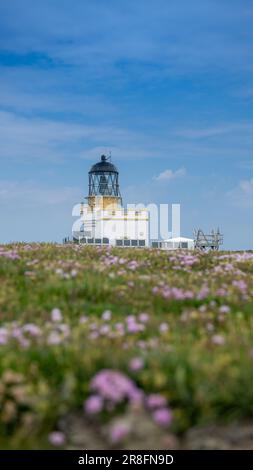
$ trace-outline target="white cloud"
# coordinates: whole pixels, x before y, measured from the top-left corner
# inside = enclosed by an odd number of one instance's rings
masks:
[[[197,128],[190,128],[175,130],[174,133],[178,136],[187,139],[206,139],[206,138],[222,136],[226,134],[244,133],[252,135],[252,128],[253,130],[252,122],[236,122],[228,123],[217,123],[217,125],[213,126]]]
[[[22,210],[33,207],[43,207],[59,205],[67,203],[77,202],[82,193],[81,188],[71,187],[51,188],[38,186],[37,183],[30,181],[23,182],[13,181],[0,181],[0,206],[6,207],[7,203],[12,206],[18,206]]]
[[[155,176],[152,178],[156,181],[169,181],[173,179],[185,176],[186,172],[185,168],[181,168],[175,171],[174,171],[170,169],[167,169],[162,172],[157,176]]]
[[[227,196],[230,200],[234,206],[244,208],[253,208],[253,178],[252,178],[248,180],[241,180],[237,186],[232,190],[227,193]]]
[[[129,2],[124,6],[119,2],[112,0],[103,4],[99,1],[87,2],[76,0],[74,9],[69,2],[55,2],[45,0],[38,5],[30,0],[23,0],[22,7],[20,0],[12,0],[12,2],[0,2],[0,17],[4,24],[3,31],[10,29],[11,33],[3,35],[2,47],[9,50],[25,53],[29,51],[43,53],[54,60],[69,64],[83,64],[101,76],[110,65],[120,63],[121,59],[162,65],[171,71],[172,68],[183,71],[198,68],[204,69],[208,66],[215,67],[250,68],[252,61],[252,48],[250,42],[252,7],[243,8],[236,2],[229,2],[229,9],[226,1],[211,0],[192,2],[181,0],[183,8],[179,9],[176,1],[156,0],[155,5],[148,8],[145,1]],[[239,25],[246,34],[237,34]]]
[[[128,130],[113,126],[103,125],[91,125],[70,121],[64,121],[31,117],[24,117],[14,113],[0,111],[0,139],[1,143],[0,154],[0,159],[10,158],[17,159],[28,160],[36,158],[45,160],[61,160],[67,157],[73,157],[73,153],[78,157],[82,158],[86,153],[84,149],[90,144],[102,143],[107,147],[111,142],[120,143],[124,146],[130,141],[134,141],[138,139],[138,135]]]

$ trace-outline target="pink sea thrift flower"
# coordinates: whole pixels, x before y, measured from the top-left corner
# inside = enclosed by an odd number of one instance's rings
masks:
[[[84,405],[84,409],[87,414],[96,414],[102,411],[103,407],[103,399],[98,395],[92,395],[85,401]]]
[[[167,401],[165,397],[159,394],[149,394],[151,395],[147,396],[146,401],[147,407],[150,409],[162,408],[166,407]]]
[[[248,285],[244,282],[246,281],[240,280],[234,280],[232,283],[234,287],[236,287],[242,292],[244,292],[246,290],[247,286]]]
[[[209,288],[207,286],[203,286],[200,290],[197,296],[198,301],[199,300],[202,300],[206,298],[208,296],[209,292]]]
[[[142,369],[144,365],[144,362],[142,358],[140,357],[135,357],[133,358],[132,358],[129,364],[129,369],[134,372],[138,371]]]
[[[96,392],[96,394],[100,395],[103,399],[108,400],[115,404],[124,401],[126,398],[130,401],[136,397],[137,388],[135,384],[131,379],[121,372],[108,369],[104,369],[97,373],[93,378],[90,385],[91,390]]]
[[[41,335],[41,329],[36,325],[31,323],[23,326],[23,331],[28,333],[32,336],[36,337],[40,335]]]
[[[107,335],[110,331],[110,326],[108,325],[102,325],[100,329],[100,334],[105,335]]]
[[[140,331],[143,331],[144,329],[144,325],[133,322],[129,322],[127,328],[129,333],[136,333]]]
[[[164,322],[165,323],[161,323],[159,327],[160,334],[161,333],[166,333],[169,329],[169,328],[168,324]]]
[[[135,315],[129,315],[126,317],[126,321],[127,323],[136,322],[136,318]]]
[[[229,313],[230,311],[230,307],[226,305],[222,305],[219,309],[219,312],[222,313]]]
[[[65,434],[59,431],[53,431],[55,432],[51,432],[48,437],[49,442],[54,446],[62,446],[64,445],[66,440],[65,435]]]
[[[62,316],[61,312],[59,308],[54,308],[51,313],[51,318],[53,322],[58,322],[62,320]]]
[[[218,335],[213,335],[212,340],[213,343],[217,345],[224,345],[225,343],[225,338],[221,335],[220,335],[216,334]]]
[[[93,340],[98,338],[99,337],[99,333],[96,331],[92,331],[89,336],[89,338]]]
[[[143,322],[144,323],[148,322],[149,318],[149,315],[148,314],[143,312],[144,313],[140,313],[139,316],[139,321]]]
[[[102,319],[105,321],[110,321],[111,319],[112,314],[110,310],[105,310],[107,311],[104,311],[102,315]]]
[[[120,442],[125,439],[128,435],[130,431],[129,425],[126,423],[122,423],[124,422],[120,423],[115,423],[110,429],[110,439],[112,443],[116,443]]]
[[[166,407],[164,408],[160,408],[154,411],[152,415],[153,418],[156,423],[161,426],[169,426],[172,420],[172,415],[171,411],[167,408]]]
[[[217,289],[216,294],[217,296],[224,297],[228,296],[228,292],[226,288],[222,287],[222,288]]]
[[[61,343],[61,336],[56,331],[52,331],[49,335],[47,341],[49,345],[57,345]]]
[[[115,325],[115,329],[118,331],[122,331],[123,333],[124,329],[124,324],[119,322],[118,321]]]
[[[80,317],[79,322],[81,324],[87,323],[88,319],[88,317],[84,315]]]

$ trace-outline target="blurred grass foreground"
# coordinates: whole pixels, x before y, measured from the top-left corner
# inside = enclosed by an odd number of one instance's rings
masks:
[[[253,413],[253,252],[190,253],[182,251],[170,252],[148,249],[126,249],[86,247],[75,245],[37,244],[0,245],[0,449],[72,448],[142,448],[146,449],[175,448],[192,432],[197,440],[199,429],[208,429],[209,440],[213,430],[233,429],[233,440],[241,426],[234,423],[250,423]]]

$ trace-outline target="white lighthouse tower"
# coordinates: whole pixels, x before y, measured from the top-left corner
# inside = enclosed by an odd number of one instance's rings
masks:
[[[148,231],[149,225],[149,214],[147,209],[135,210],[127,210],[123,208],[119,184],[119,174],[117,169],[104,154],[100,161],[92,166],[89,172],[89,191],[86,204],[82,203],[80,213],[81,226],[80,231],[73,233],[74,240],[85,244],[94,245],[108,245],[126,247],[144,247],[149,245],[149,235]]]

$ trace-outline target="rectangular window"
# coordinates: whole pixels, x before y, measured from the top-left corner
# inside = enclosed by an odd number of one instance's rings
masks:
[[[116,240],[116,246],[123,246],[123,240]]]
[[[130,246],[130,240],[124,240],[124,246]]]
[[[138,241],[136,240],[131,240],[131,245],[134,246],[138,246]]]
[[[145,246],[145,240],[139,240],[139,246]]]
[[[152,242],[152,248],[158,248],[159,246],[159,242]]]
[[[94,243],[94,239],[92,238],[88,238],[87,242],[89,243],[87,244],[93,244]]]
[[[95,244],[101,244],[101,238],[96,238],[95,240]]]
[[[101,239],[103,240],[103,244],[109,244],[109,240],[110,239],[106,238]]]
[[[173,249],[173,242],[168,242],[165,244],[165,248],[166,247],[169,249]]]
[[[188,249],[188,242],[181,242],[181,248]]]

